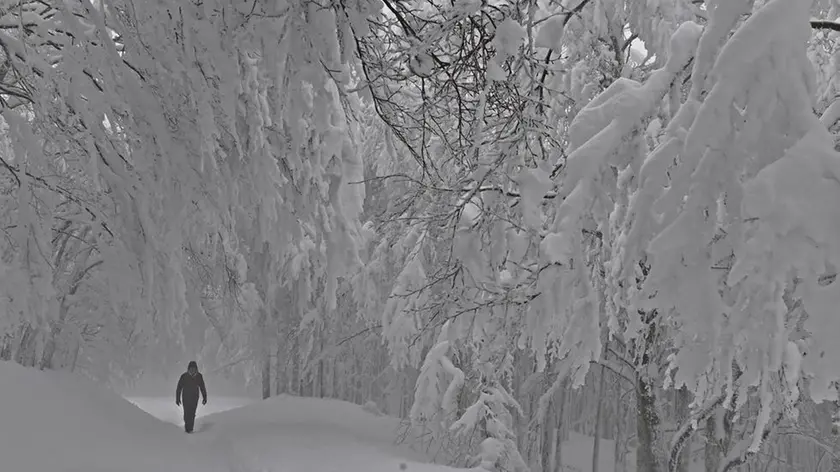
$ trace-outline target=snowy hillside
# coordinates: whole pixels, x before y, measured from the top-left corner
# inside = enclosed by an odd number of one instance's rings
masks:
[[[274,461],[282,463],[291,470],[323,470],[362,471],[377,471],[381,469],[369,469],[372,456],[376,457],[382,471],[395,470],[401,464],[411,464],[409,470],[441,472],[454,469],[419,464],[428,460],[430,456],[411,448],[409,444],[395,445],[396,439],[402,431],[399,419],[370,413],[360,406],[341,401],[281,395],[264,401],[251,402],[247,399],[226,397],[216,399],[199,409],[198,428],[207,431],[199,437],[206,442],[211,437],[219,443],[220,436],[232,443],[240,456],[252,458],[258,463],[249,465],[259,470],[269,468]],[[562,446],[563,472],[592,471],[593,437],[573,433]],[[179,412],[169,398],[135,397],[131,401],[163,421],[180,424]],[[602,472],[615,472],[613,455],[614,442],[602,439],[598,470]],[[330,450],[329,454],[318,453],[323,449]]]
[[[193,443],[222,445],[235,453],[247,470],[297,472],[307,471],[332,472],[396,472],[400,470],[419,472],[443,472],[457,470],[444,466],[427,464],[424,454],[394,444],[399,425],[398,419],[375,415],[367,412],[360,406],[340,401],[295,397],[283,395],[230,410],[202,416],[200,409],[196,428],[202,432],[188,438]],[[131,400],[167,421],[173,416],[161,399],[144,397]],[[242,402],[229,398],[223,400],[223,405],[230,407]],[[214,408],[209,405],[205,412]]]
[[[175,425],[177,425],[179,429],[183,429],[183,414],[181,408],[175,405],[174,400],[174,396],[165,397],[149,396],[125,396],[127,400],[161,421]],[[208,415],[241,407],[246,405],[255,401],[254,399],[239,397],[220,397],[214,395],[211,400],[207,405],[203,405],[199,404],[197,410],[197,417],[201,418]]]
[[[44,373],[9,362],[0,362],[0,455],[3,471],[16,472],[176,472],[229,472],[204,446],[190,443],[180,428],[162,422],[115,394],[86,380],[56,372]]]
[[[162,399],[133,399],[142,406],[154,410],[172,422],[162,421],[114,393],[89,381],[60,373],[44,373],[9,362],[0,362],[0,457],[3,471],[26,472],[257,472],[289,471],[394,472],[407,469],[418,472],[443,472],[454,469],[420,463],[421,455],[392,446],[397,420],[371,415],[357,406],[342,402],[282,397],[199,418],[197,434],[187,436],[163,407]],[[216,408],[233,407],[243,403],[226,398]]]

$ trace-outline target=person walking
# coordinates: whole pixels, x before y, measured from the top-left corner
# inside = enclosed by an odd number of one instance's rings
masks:
[[[176,389],[176,405],[181,406],[183,402],[183,413],[185,432],[189,434],[193,432],[195,418],[198,402],[199,392],[201,393],[203,406],[207,404],[207,394],[204,380],[202,375],[198,370],[197,363],[190,360],[187,371],[180,376]]]

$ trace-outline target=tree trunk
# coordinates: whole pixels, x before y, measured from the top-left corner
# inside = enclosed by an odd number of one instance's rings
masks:
[[[17,363],[26,367],[34,367],[36,356],[36,341],[37,331],[30,323],[26,323],[25,327],[22,330],[21,340],[15,357]]]
[[[675,392],[675,408],[676,410],[677,424],[681,424],[688,419],[690,412],[691,395],[687,388],[683,387]],[[683,447],[681,451],[677,471],[680,472],[688,472],[689,470],[690,455],[691,451],[691,439],[689,439]]]
[[[719,407],[714,414],[707,418],[705,432],[706,442],[704,452],[705,471],[709,472],[718,472],[723,458],[729,453],[732,439],[734,413],[727,409]]]
[[[566,437],[565,420],[566,409],[565,408],[568,395],[567,389],[568,385],[567,381],[565,379],[560,388],[560,397],[558,401],[557,424],[557,432],[555,436],[556,441],[554,445],[554,467],[553,472],[562,472],[565,470],[563,462],[562,445]]]
[[[278,337],[274,360],[275,370],[275,395],[279,395],[285,392],[285,386],[286,378],[282,360],[283,359],[282,352],[282,343],[279,335]]]
[[[271,395],[271,359],[269,346],[271,345],[267,332],[268,332],[268,314],[266,308],[261,308],[259,318],[258,325],[261,335],[259,348],[261,372],[261,381],[262,398],[267,400]]]
[[[67,296],[73,297],[88,273],[104,262],[100,260],[90,265],[87,264],[93,250],[92,244],[89,249],[85,250],[80,261],[75,262],[74,267],[69,283],[68,292],[60,297],[58,309],[58,319],[50,322],[50,331],[43,350],[40,363],[40,370],[53,369],[53,359],[57,344],[57,340],[63,329],[69,309],[67,302]],[[64,255],[68,250],[68,245],[71,238],[68,234],[58,250],[55,260],[56,267],[62,266]],[[91,228],[86,227],[74,237],[73,242],[68,251],[75,252],[80,242],[85,240]]]
[[[551,462],[552,456],[551,452],[554,445],[554,438],[552,433],[555,429],[552,416],[555,408],[555,403],[553,399],[549,399],[546,408],[545,416],[542,420],[541,428],[542,430],[541,441],[542,445],[540,449],[540,457],[541,471],[547,472],[552,470],[552,464]]]
[[[338,369],[338,362],[336,358],[334,358],[332,364],[332,370],[331,372],[332,376],[331,381],[330,398],[339,398],[338,389],[338,377],[337,373]]]
[[[269,398],[271,395],[271,364],[270,351],[267,349],[262,349],[262,398],[265,399]]]
[[[323,359],[318,361],[318,369],[317,378],[318,390],[315,396],[319,398],[324,398],[325,394],[325,368]],[[324,345],[324,341],[323,326],[319,331],[318,338],[319,336],[319,358],[323,351]]]
[[[290,355],[291,367],[291,379],[290,393],[300,396],[300,373],[299,362],[300,356],[299,341],[296,331],[293,335],[293,347]]]
[[[655,394],[653,391],[653,386],[648,384],[640,375],[638,382],[637,405],[637,436],[638,440],[637,459],[637,471],[656,472],[660,470],[656,455],[656,432],[660,422],[655,407]]]
[[[0,361],[8,361],[12,359],[12,345],[15,337],[7,333],[4,336],[2,347],[0,350]]]
[[[40,370],[49,370],[53,368],[53,359],[57,344],[57,339],[61,332],[64,324],[66,320],[66,316],[68,311],[64,297],[62,297],[59,310],[59,319],[51,323],[51,327],[49,336],[43,350],[40,366]]]
[[[76,345],[74,352],[73,358],[70,369],[71,372],[74,372],[76,368],[79,354],[80,352],[81,346],[81,342],[77,340]]]
[[[412,383],[412,379],[415,379],[413,368],[412,370],[405,370],[401,372],[398,372],[399,378],[399,385],[398,392],[400,400],[399,412],[398,417],[405,419],[409,418],[412,399],[412,387],[417,383]],[[457,403],[460,407],[464,394],[463,389],[458,396]]]
[[[621,407],[621,403],[624,392],[619,383],[619,386],[615,397],[615,405],[614,409],[616,417],[614,444],[614,468],[615,472],[624,472],[625,469],[623,461],[623,445],[624,431],[625,415]]]
[[[557,428],[554,423],[555,410],[557,409],[557,402],[553,399],[548,401],[548,406],[543,424],[543,432],[542,465],[541,471],[546,472],[551,472],[554,468],[554,462],[557,458],[554,445],[557,444]]]
[[[601,365],[596,403],[596,409],[594,431],[594,436],[592,458],[592,472],[599,472],[600,456],[600,447],[601,439],[600,428],[603,406],[603,401],[605,374],[605,369]]]

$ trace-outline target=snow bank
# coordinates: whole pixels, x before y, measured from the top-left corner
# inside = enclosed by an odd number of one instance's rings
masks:
[[[374,415],[358,405],[338,400],[307,398],[287,395],[281,395],[269,399],[252,403],[243,407],[206,416],[205,421],[231,428],[241,426],[256,427],[268,425],[281,429],[323,429],[368,442],[393,444],[400,420],[392,417]]]
[[[240,408],[206,416],[202,421],[212,425],[211,433],[197,438],[219,435],[229,439],[240,457],[248,457],[253,470],[275,471],[295,471],[316,470],[320,472],[394,472],[402,470],[409,472],[463,472],[471,470],[486,472],[482,469],[458,469],[427,463],[430,459],[426,454],[395,444],[400,426],[400,419],[370,413],[360,406],[343,401],[305,398],[282,395],[267,400],[256,402]]]
[[[183,416],[181,408],[175,405],[174,400],[174,387],[172,395],[164,397],[134,396],[125,396],[125,399],[161,421],[179,426],[179,428],[183,426]],[[202,422],[202,417],[212,414],[241,407],[257,400],[245,397],[224,397],[213,395],[214,390],[209,390],[210,396],[207,406],[199,403],[196,414],[197,421],[196,425],[200,426]]]
[[[10,362],[0,362],[0,460],[3,470],[19,472],[176,472],[229,472],[229,468],[212,459],[209,448],[187,440],[187,436],[180,428],[161,422],[116,394],[89,381],[66,374],[29,369]]]

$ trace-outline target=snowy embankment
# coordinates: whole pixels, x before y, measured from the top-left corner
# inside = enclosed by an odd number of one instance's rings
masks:
[[[399,425],[399,419],[367,413],[361,406],[341,401],[304,398],[283,395],[266,400],[254,402],[243,407],[211,414],[213,399],[203,410],[200,405],[196,426],[201,432],[189,438],[197,443],[225,444],[241,458],[247,458],[247,464],[242,464],[245,470],[272,472],[400,472],[431,472],[466,471],[426,463],[423,455],[406,447],[395,446],[394,441]],[[168,406],[169,401],[149,398],[132,398],[138,405],[167,422],[178,412]],[[237,406],[246,400],[223,399],[223,406]]]
[[[188,441],[181,428],[162,422],[133,405],[115,393],[86,380],[67,374],[52,372],[47,373],[23,367],[11,362],[0,362],[0,469],[12,472],[192,472],[230,472],[230,467],[208,454],[208,446]]]
[[[207,407],[200,407],[197,428],[202,432],[192,435],[184,434],[173,398],[133,398],[131,402],[96,384],[67,374],[37,371],[8,362],[0,363],[0,469],[17,472],[388,472],[448,472],[456,469],[423,463],[423,456],[393,445],[398,420],[367,413],[359,406],[342,402],[282,396],[240,407],[247,399],[211,399]],[[225,408],[236,408],[225,412],[213,412]]]
[[[179,429],[183,429],[183,417],[181,408],[175,405],[174,400],[174,387],[172,395],[168,397],[130,396],[125,397],[127,400],[158,419],[164,422],[177,425]],[[197,426],[201,426],[201,418],[211,414],[234,409],[244,406],[255,401],[254,399],[239,397],[221,397],[213,395],[207,405],[202,405],[199,403],[197,411]]]

